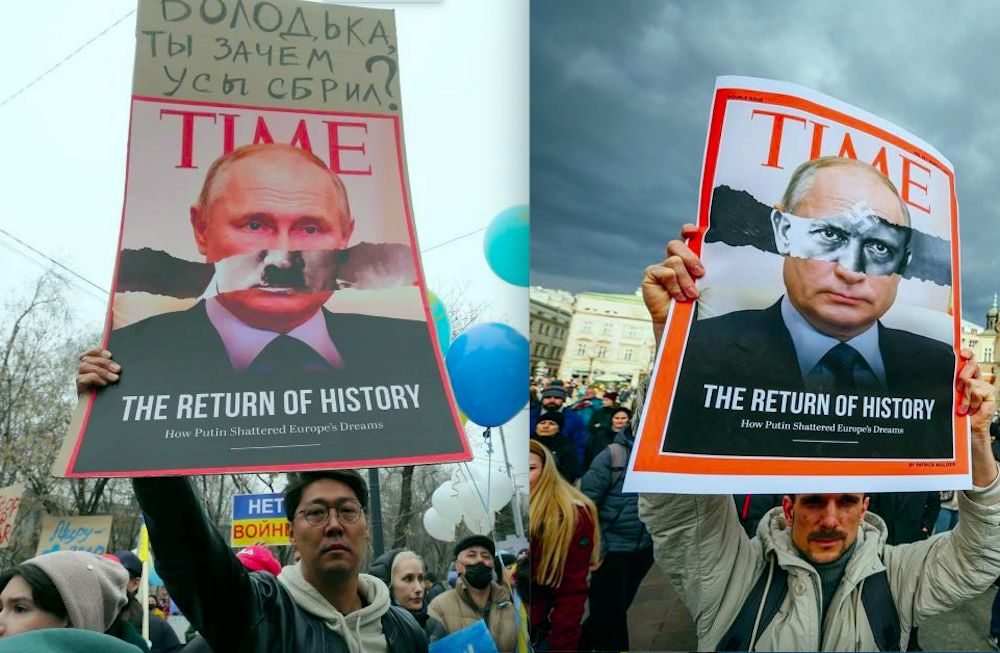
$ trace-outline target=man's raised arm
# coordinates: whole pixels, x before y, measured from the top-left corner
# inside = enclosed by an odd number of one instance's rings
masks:
[[[188,477],[132,478],[133,488],[143,514],[156,560],[157,573],[164,579],[169,593],[184,614],[216,652],[245,650],[241,637],[250,633],[254,607],[256,600],[250,577],[209,519]],[[82,355],[76,382],[78,394],[84,394],[116,382],[124,371],[112,360],[111,353],[101,348],[93,348]]]

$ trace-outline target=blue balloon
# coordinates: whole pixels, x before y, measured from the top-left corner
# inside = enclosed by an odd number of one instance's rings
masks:
[[[504,424],[516,415],[527,402],[527,395],[524,391],[524,382],[529,345],[527,339],[510,326],[500,323],[486,323],[471,327],[452,342],[446,358],[446,364],[458,404],[467,417],[478,425],[492,427]]]
[[[496,216],[487,228],[484,238],[484,251],[487,262],[496,275],[505,281],[516,286],[527,287],[529,283],[529,246],[530,238],[529,207],[525,205],[517,205],[503,211]]]

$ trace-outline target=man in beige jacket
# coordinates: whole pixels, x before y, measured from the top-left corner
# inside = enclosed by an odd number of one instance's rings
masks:
[[[971,416],[973,488],[959,493],[960,521],[954,530],[920,542],[896,546],[887,545],[883,519],[867,511],[868,499],[863,493],[789,495],[763,518],[756,537],[749,539],[741,528],[731,496],[642,495],[638,510],[653,539],[655,557],[689,609],[696,623],[700,650],[723,650],[734,645],[734,625],[744,617],[751,593],[761,585],[767,596],[772,579],[786,579],[782,597],[766,621],[761,619],[766,601],[758,596],[740,650],[875,650],[889,631],[900,640],[887,643],[888,650],[905,650],[911,630],[928,616],[950,610],[960,602],[984,592],[1000,573],[1000,481],[990,446],[989,425],[994,412],[993,386],[982,379],[971,351],[964,350],[955,389],[963,396],[956,411]],[[662,333],[670,300],[687,301],[697,298],[695,279],[704,273],[699,260],[682,241],[669,243],[667,260],[647,268],[642,288],[658,340]],[[899,629],[883,629],[878,615],[869,614],[865,586],[874,587],[880,577],[887,580],[886,600],[891,597]],[[685,225],[681,237],[692,236],[696,227]]]
[[[427,632],[430,642],[435,641],[484,620],[498,650],[502,653],[514,652],[517,645],[517,625],[514,605],[508,588],[496,582],[495,567],[495,546],[493,540],[483,535],[470,535],[457,543],[454,549],[456,570],[459,575],[455,588],[440,594],[428,606]]]

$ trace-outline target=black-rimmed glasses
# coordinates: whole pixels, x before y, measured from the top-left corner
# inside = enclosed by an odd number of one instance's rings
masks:
[[[327,523],[331,510],[336,512],[339,521],[343,523],[350,524],[356,523],[361,517],[364,512],[364,510],[359,502],[352,500],[347,500],[332,507],[321,505],[315,505],[299,511],[295,514],[301,514],[307,523],[314,526],[319,526]]]

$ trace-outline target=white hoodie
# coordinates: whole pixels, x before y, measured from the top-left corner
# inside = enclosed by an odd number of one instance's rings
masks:
[[[388,647],[381,627],[381,617],[388,612],[390,605],[389,590],[382,581],[371,575],[359,574],[359,592],[366,606],[345,616],[331,604],[309,583],[305,580],[298,565],[285,566],[278,579],[287,589],[298,606],[307,612],[323,620],[326,626],[341,636],[352,653],[388,653]]]

